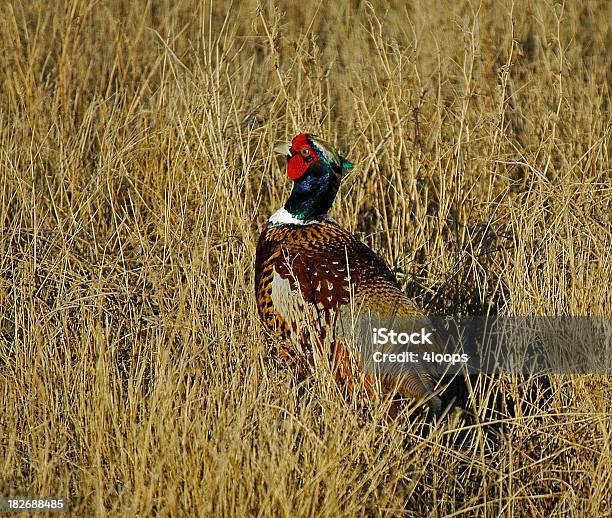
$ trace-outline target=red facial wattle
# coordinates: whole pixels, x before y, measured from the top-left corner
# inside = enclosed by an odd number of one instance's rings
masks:
[[[303,176],[311,165],[321,159],[318,157],[307,138],[307,134],[303,133],[293,139],[291,148],[290,149],[292,155],[288,162],[287,171],[288,176],[293,180],[297,180]]]

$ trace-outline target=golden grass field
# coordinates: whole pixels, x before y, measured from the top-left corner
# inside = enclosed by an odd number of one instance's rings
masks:
[[[612,512],[612,378],[592,375],[555,375],[548,379],[482,376],[469,382],[464,414],[454,410],[436,424],[408,408],[396,419],[385,419],[387,402],[345,401],[323,375],[300,384],[269,356],[269,342],[257,318],[253,289],[253,261],[259,229],[290,192],[283,161],[272,154],[274,142],[308,130],[334,143],[356,166],[345,179],[331,214],[385,258],[413,298],[431,314],[568,315],[612,315],[612,168],[611,163],[612,1],[589,1],[325,2],[309,1],[274,8],[273,2],[230,1],[18,0],[1,3],[0,17],[0,495],[68,496],[73,516],[610,516]]]

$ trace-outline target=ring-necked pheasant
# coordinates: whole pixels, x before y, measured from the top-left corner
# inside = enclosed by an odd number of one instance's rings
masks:
[[[320,362],[328,367],[338,382],[350,392],[359,384],[372,396],[390,392],[412,399],[423,400],[435,411],[440,410],[440,399],[434,395],[435,378],[423,368],[388,370],[381,374],[363,367],[369,363],[363,341],[367,343],[371,331],[368,325],[359,325],[373,318],[417,318],[423,315],[402,291],[396,278],[380,257],[327,215],[337,193],[344,171],[354,166],[328,144],[314,135],[301,133],[290,143],[277,145],[274,150],[287,156],[287,172],[294,185],[286,204],[270,217],[258,240],[255,268],[255,285],[258,313],[265,326],[282,340],[277,355],[293,364],[302,375],[306,375],[316,362]]]

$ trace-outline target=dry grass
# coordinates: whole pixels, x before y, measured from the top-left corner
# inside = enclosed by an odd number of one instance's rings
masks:
[[[73,515],[390,516],[602,516],[612,514],[611,378],[588,376],[556,376],[549,380],[476,379],[469,407],[478,416],[468,421],[454,414],[435,426],[412,414],[386,423],[383,406],[346,404],[323,379],[296,386],[290,375],[272,361],[254,307],[252,263],[259,227],[288,194],[289,183],[272,151],[274,141],[307,129],[335,142],[357,166],[344,183],[333,215],[384,255],[418,302],[435,314],[497,314],[611,315],[612,232],[611,129],[612,3],[606,0],[562,3],[521,1],[447,2],[305,2],[280,9],[250,1],[217,3],[110,0],[15,1],[0,6],[0,323],[0,494],[70,496]]]

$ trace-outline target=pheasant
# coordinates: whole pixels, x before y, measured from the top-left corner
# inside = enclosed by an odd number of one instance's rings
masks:
[[[287,156],[287,174],[293,182],[292,191],[284,206],[272,214],[258,239],[255,264],[255,290],[259,317],[267,329],[277,337],[276,354],[280,359],[289,362],[301,376],[307,376],[318,362],[325,366],[339,384],[349,392],[363,388],[369,396],[376,397],[388,393],[425,403],[435,412],[439,411],[441,403],[435,392],[436,376],[423,369],[391,369],[381,373],[372,368],[365,342],[371,342],[371,323],[381,319],[426,318],[402,291],[396,277],[378,255],[327,215],[337,194],[344,171],[354,166],[330,145],[313,134],[301,133],[289,143],[277,145],[274,150]]]

